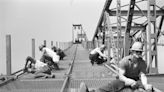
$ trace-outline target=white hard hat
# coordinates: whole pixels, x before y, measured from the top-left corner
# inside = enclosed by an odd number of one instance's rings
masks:
[[[135,42],[132,46],[130,50],[137,51],[143,51],[143,44],[140,42]]]

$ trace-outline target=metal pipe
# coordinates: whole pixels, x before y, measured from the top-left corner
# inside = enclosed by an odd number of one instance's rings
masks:
[[[46,47],[46,40],[44,40],[44,44]]]
[[[51,41],[51,47],[53,47],[53,41]]]
[[[35,58],[35,39],[32,39],[32,57]]]
[[[11,75],[11,35],[6,35],[6,69],[7,75]]]

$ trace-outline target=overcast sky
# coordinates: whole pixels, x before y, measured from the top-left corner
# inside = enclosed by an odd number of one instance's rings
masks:
[[[0,73],[5,71],[6,51],[5,35],[9,34],[11,35],[12,49],[12,67],[13,71],[17,70],[23,67],[24,62],[25,64],[25,59],[27,56],[31,56],[31,39],[35,37],[36,43],[36,56],[38,60],[40,56],[39,52],[37,47],[44,42],[42,40],[46,40],[48,45],[50,45],[50,41],[54,41],[67,42],[72,40],[72,24],[82,24],[83,28],[86,33],[88,37],[88,39],[92,39],[97,24],[102,10],[104,5],[105,0],[0,0],[0,53],[0,63],[1,61],[0,68]]]
[[[10,33],[12,40],[12,67],[13,71],[15,71],[22,68],[25,62],[25,58],[28,56],[31,56],[31,39],[35,37],[36,43],[36,47],[43,43],[43,40],[47,40],[47,44],[50,45],[50,41],[62,41],[66,42],[72,40],[72,24],[82,24],[83,28],[87,35],[89,40],[91,40],[93,36],[99,19],[106,0],[0,0],[0,73],[4,73],[6,71],[5,67],[6,55],[6,49],[5,36]],[[36,58],[39,59],[40,55],[37,47],[36,49]],[[122,0],[122,5],[130,3],[129,2],[129,0]],[[116,4],[112,4],[112,7],[116,7]],[[163,2],[163,0],[159,0],[157,1]],[[164,4],[162,3],[158,2],[158,4]],[[117,1],[113,0],[113,3]]]

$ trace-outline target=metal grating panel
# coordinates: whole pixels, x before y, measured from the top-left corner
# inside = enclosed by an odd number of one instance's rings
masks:
[[[60,89],[18,89],[6,90],[2,89],[4,90],[0,90],[0,92],[60,92]]]
[[[79,88],[81,82],[87,83],[85,84],[90,88],[96,88],[101,86],[105,84],[111,82],[109,81],[116,79],[114,78],[111,78],[107,79],[81,79],[71,80],[70,87],[68,88]]]
[[[18,80],[10,83],[0,88],[0,92],[1,92],[2,89],[4,92],[5,92],[4,90],[11,92],[30,92],[30,91],[33,92],[52,92],[52,91],[54,92],[54,90],[60,90],[63,84],[64,80],[47,79],[46,79],[28,79],[24,80]],[[11,90],[12,88],[12,91]]]

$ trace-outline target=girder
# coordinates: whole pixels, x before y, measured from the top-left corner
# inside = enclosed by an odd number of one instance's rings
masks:
[[[121,1],[119,0],[117,0],[117,51],[118,49],[117,56],[117,60],[119,61],[120,60],[122,56],[120,55],[122,54],[121,51],[122,47],[121,49],[121,34],[122,36],[121,27]]]
[[[134,10],[133,12],[133,16],[147,16],[147,10],[142,10],[142,12],[138,10]],[[110,16],[117,16],[117,13],[116,12],[118,11],[110,10],[108,8],[107,12],[108,12]],[[161,10],[156,10],[156,15],[159,16],[163,16],[164,14],[164,12]],[[121,16],[127,16],[128,14],[128,10],[121,10]],[[153,11],[151,11],[151,14],[153,14]]]
[[[135,0],[131,0],[130,2],[128,14],[127,18],[128,16],[127,21],[125,33],[124,42],[125,42],[124,45],[124,56],[130,55],[129,54],[129,52],[130,46],[132,42],[132,38],[130,36],[131,25],[133,17],[133,15],[135,4]]]
[[[150,68],[151,69],[152,69],[152,65],[153,59],[152,57],[154,57],[155,66],[154,68],[156,73],[158,72],[157,67],[158,67],[157,60],[158,62],[157,55],[157,37],[156,22],[156,4],[155,0],[149,0],[148,3],[148,24],[147,28],[148,27],[147,31],[148,37],[148,42],[147,40],[148,44],[148,56],[149,54],[148,63],[148,71],[151,72]],[[153,14],[150,13],[151,9],[153,12]]]
[[[143,30],[144,28],[145,27],[139,26],[131,26],[131,30]],[[117,26],[112,26],[112,31],[116,31],[117,30]],[[124,31],[125,31],[126,26],[121,26],[121,30]]]
[[[125,54],[120,56],[124,56],[129,55],[129,50],[131,46],[134,41],[141,41],[144,43],[144,47],[145,51],[143,57],[144,55],[144,59],[150,63],[152,63],[152,61],[156,68],[155,71],[157,70],[158,64],[157,55],[157,51],[158,39],[160,35],[162,29],[164,17],[164,5],[162,8],[155,4],[156,0],[139,0],[141,1],[135,0],[129,0],[130,2],[131,3],[122,6],[120,5],[121,8],[125,7],[125,8],[129,6],[129,9],[118,9],[118,5],[116,8],[111,8],[110,5],[112,1],[113,0],[106,0],[105,5],[101,14],[101,16],[98,22],[95,33],[92,40],[94,44],[95,40],[97,39],[98,45],[100,41],[100,45],[101,44],[105,42],[105,41],[110,42],[109,35],[107,31],[104,32],[104,28],[103,17],[102,17],[104,12],[107,12],[112,21],[112,19],[114,19],[109,25],[111,26],[112,32],[115,36],[115,37],[118,36],[118,30],[121,30],[121,33],[123,33],[123,38],[121,34],[122,40],[124,37],[124,46],[123,44],[124,49],[123,54]],[[145,1],[146,1],[147,5],[144,8],[138,5],[138,3]],[[118,19],[123,19],[123,21],[118,21]],[[157,26],[156,24],[156,19],[158,22]],[[126,26],[121,26],[124,25],[125,25],[126,22]],[[148,31],[153,30],[150,32]],[[117,19],[117,21],[114,20]],[[120,28],[117,27],[120,26]],[[101,29],[101,31],[98,30]],[[107,54],[110,55],[110,53]],[[147,11],[146,9],[147,6]],[[120,13],[117,12],[119,11]],[[150,2],[150,6],[149,4]]]
[[[112,0],[106,0],[105,4],[103,9],[99,20],[96,28],[95,33],[93,37],[92,41],[94,41],[94,39],[96,36],[97,35],[99,26],[101,26],[102,25],[104,12],[108,9],[111,4]]]

